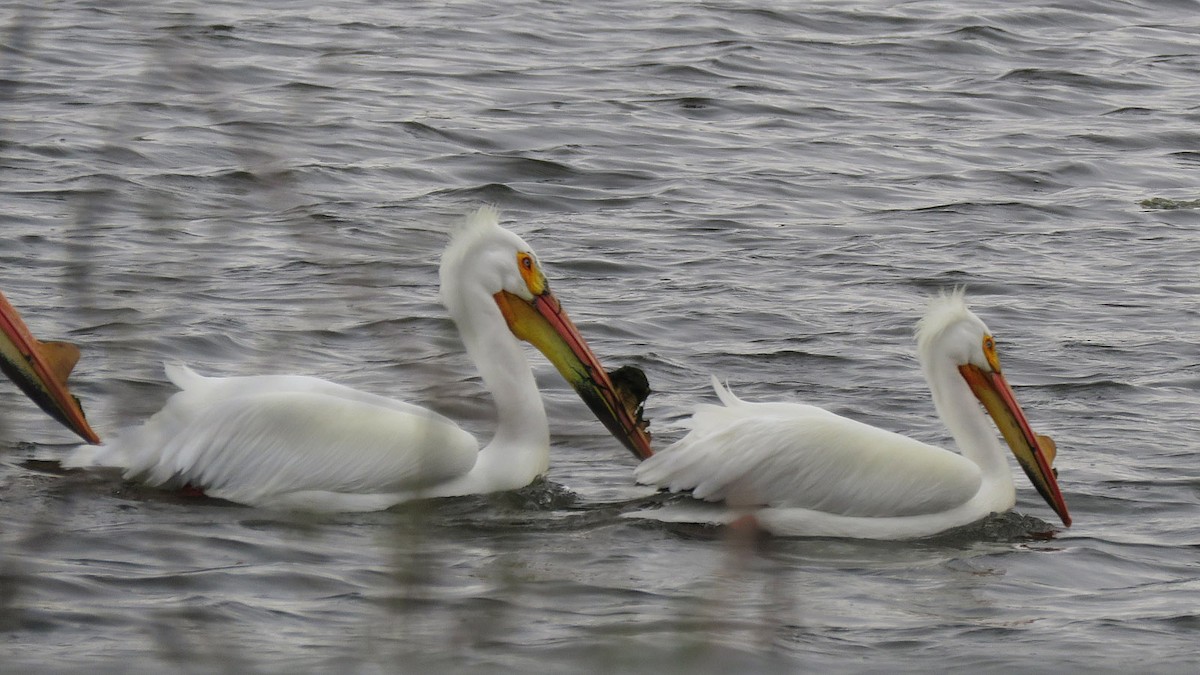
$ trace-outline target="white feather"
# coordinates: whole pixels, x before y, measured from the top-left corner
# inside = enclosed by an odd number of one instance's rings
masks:
[[[687,436],[643,462],[634,472],[639,482],[664,486],[674,492],[690,490],[695,498],[724,502],[731,506],[763,506],[801,508],[858,517],[904,516],[938,512],[959,505],[975,495],[981,480],[978,467],[962,456],[804,404],[792,403],[747,403],[713,380],[714,387],[725,406],[701,405],[693,416],[693,429]]]
[[[201,485],[209,495],[256,506],[280,506],[287,495],[301,491],[322,497],[324,509],[350,510],[360,494],[395,503],[469,471],[476,461],[478,444],[472,436],[438,414],[410,404],[359,391],[319,379],[299,376],[202,377],[185,366],[167,366],[168,377],[182,389],[142,426],[127,430],[100,448],[83,447],[65,464],[122,466],[126,477],[157,486]]]
[[[722,504],[720,508],[700,508],[688,503],[629,514],[635,517],[677,522],[727,523],[750,512],[761,526],[777,534],[800,536],[838,536],[891,539],[927,536],[1011,508],[1015,502],[1011,473],[985,416],[957,371],[958,364],[971,363],[987,368],[981,345],[987,327],[967,309],[960,290],[935,299],[919,327],[918,342],[922,365],[939,411],[965,456],[834,414],[814,406],[787,402],[757,403],[742,401],[713,378],[713,386],[722,405],[698,405],[688,435],[643,462],[634,472],[638,482],[678,492],[689,491],[694,498]]]
[[[467,218],[450,240],[440,265],[441,296],[498,407],[498,427],[492,442],[481,450],[475,439],[445,418],[424,408],[310,377],[292,376],[204,377],[183,365],[166,365],[167,377],[180,388],[160,411],[141,426],[125,431],[101,447],[82,446],[67,462],[67,466],[118,466],[127,476],[156,486],[192,485],[213,496],[251,505],[312,510],[374,510],[419,497],[450,496],[520,488],[548,469],[549,430],[541,397],[519,342],[509,329],[493,297],[502,290],[521,297],[532,296],[518,268],[518,254],[533,253],[521,238],[499,226],[497,210],[486,206]]]

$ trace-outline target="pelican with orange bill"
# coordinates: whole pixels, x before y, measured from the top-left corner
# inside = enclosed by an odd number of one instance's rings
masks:
[[[713,523],[753,522],[766,531],[782,536],[818,536],[875,539],[911,539],[934,535],[1015,507],[1016,488],[996,430],[1037,491],[1066,527],[1072,523],[1053,465],[1057,448],[1048,436],[1035,433],[1001,369],[995,339],[983,321],[968,308],[961,290],[934,298],[917,331],[918,357],[939,415],[958,447],[958,453],[798,402],[745,402],[712,378],[721,405],[698,405],[688,435],[642,462],[634,473],[639,482],[675,491],[689,491],[695,499],[626,515],[662,521]]]
[[[497,423],[491,441],[483,445],[471,434],[433,410],[307,376],[281,375],[205,377],[180,364],[167,366],[167,376],[180,388],[146,424],[123,432],[99,447],[82,446],[63,465],[72,467],[109,466],[122,468],[126,477],[157,486],[195,488],[210,496],[253,506],[310,511],[372,511],[415,499],[478,494],[522,488],[549,469],[550,437],[546,411],[521,340],[530,343],[545,356],[616,439],[640,459],[652,456],[650,441],[638,412],[626,399],[624,387],[617,387],[551,290],[537,258],[525,240],[499,225],[497,210],[485,207],[469,217],[451,238],[440,263],[441,298],[496,405]]]

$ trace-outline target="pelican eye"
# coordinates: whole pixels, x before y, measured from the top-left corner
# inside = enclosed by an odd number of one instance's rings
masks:
[[[982,347],[985,358],[992,371],[997,373],[1001,372],[1001,368],[996,350],[996,343],[994,337],[989,334],[984,336],[982,342]]]
[[[534,295],[543,295],[548,289],[548,284],[537,263],[532,254],[528,252],[519,252],[517,255],[517,260],[520,273],[529,291]]]

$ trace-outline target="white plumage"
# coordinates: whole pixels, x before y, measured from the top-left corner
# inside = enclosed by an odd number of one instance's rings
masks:
[[[197,486],[210,496],[262,507],[344,511],[376,510],[432,491],[444,482],[470,471],[480,448],[474,437],[443,417],[421,407],[359,391],[314,377],[282,376],[203,377],[183,365],[167,365],[167,376],[181,390],[141,427],[126,430],[102,446],[81,446],[66,465],[123,467],[125,475],[156,486]]]
[[[686,502],[632,515],[665,521],[727,523],[749,514],[764,528],[776,534],[795,536],[837,536],[882,539],[922,537],[976,521],[990,513],[1008,510],[1015,504],[1015,489],[1004,453],[962,370],[977,368],[989,378],[1002,380],[988,329],[966,306],[960,292],[935,299],[918,331],[920,360],[940,415],[963,454],[958,454],[801,403],[754,403],[740,400],[713,378],[713,385],[723,405],[699,405],[691,421],[692,429],[685,437],[640,464],[635,473],[638,482],[677,491],[690,491],[694,498],[715,504]],[[1017,407],[1011,418],[1003,415],[996,423],[1014,427],[1025,418]]]
[[[552,295],[530,247],[516,235],[500,227],[496,210],[485,208],[472,215],[453,237],[441,261],[441,297],[498,408],[498,427],[491,443],[481,450],[476,440],[449,420],[424,408],[306,376],[203,377],[184,366],[167,366],[167,375],[180,390],[142,426],[127,430],[102,446],[81,446],[65,464],[69,466],[117,466],[126,476],[157,486],[193,486],[208,495],[255,506],[324,511],[370,511],[417,498],[461,495],[521,488],[549,468],[549,430],[542,400],[515,331],[538,345],[578,389],[607,376]],[[603,420],[609,412],[595,395],[589,403]],[[627,417],[615,425],[625,431],[633,424]]]

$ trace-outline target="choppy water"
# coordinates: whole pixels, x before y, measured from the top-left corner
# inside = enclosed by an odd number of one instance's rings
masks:
[[[962,284],[1000,341],[1006,369],[1035,425],[1058,438],[1061,482],[1077,524],[1044,541],[1017,515],[925,542],[741,541],[718,532],[630,522],[618,514],[649,493],[632,485],[632,462],[542,361],[537,361],[555,437],[549,482],[512,495],[441,501],[373,514],[307,518],[182,499],[125,484],[113,474],[57,474],[29,461],[62,458],[73,441],[9,386],[0,387],[0,653],[7,670],[23,670],[462,671],[495,672],[891,670],[1195,670],[1200,601],[1199,432],[1200,21],[1197,2],[709,2],[120,3],[83,1],[0,7],[0,286],[41,336],[72,338],[86,350],[74,385],[102,435],[154,412],[169,393],[159,362],[182,359],[209,373],[304,372],[430,405],[486,436],[491,409],[436,298],[436,263],[451,223],[478,204],[492,202],[538,250],[574,319],[607,363],[642,365],[657,392],[647,408],[659,443],[672,439],[716,372],[748,399],[799,398],[930,441],[945,441],[915,364],[911,332],[929,293]],[[1054,520],[1022,477],[1018,513]]]

